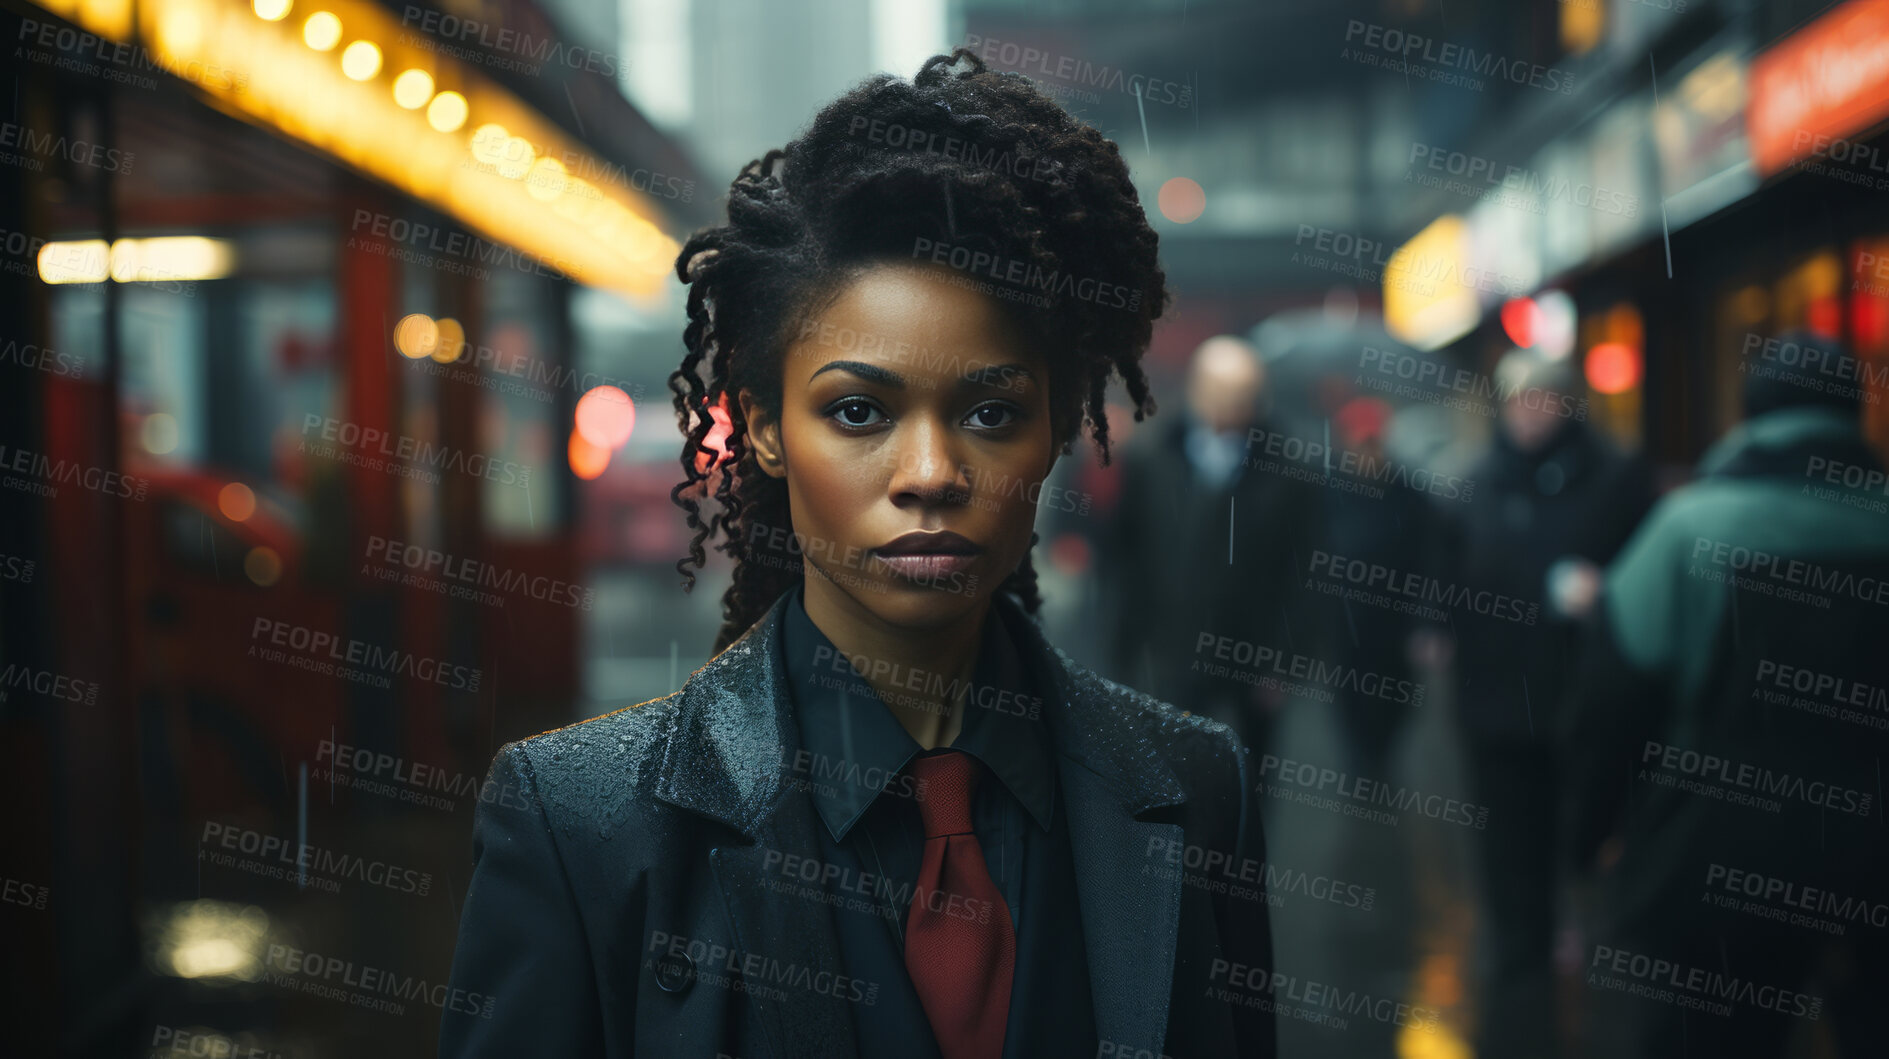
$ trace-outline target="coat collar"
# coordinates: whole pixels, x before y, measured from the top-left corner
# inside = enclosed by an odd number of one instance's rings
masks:
[[[789,692],[779,640],[789,595],[784,593],[748,631],[689,677],[680,691],[675,724],[664,752],[664,768],[658,798],[717,820],[752,839],[789,788],[782,762],[792,751],[793,731]],[[1021,657],[1044,696],[1057,753],[1093,771],[1131,816],[1185,801],[1185,793],[1177,775],[1134,723],[1134,693],[1097,677],[1048,643],[1038,625],[1012,596],[999,593],[992,612],[1010,628]]]

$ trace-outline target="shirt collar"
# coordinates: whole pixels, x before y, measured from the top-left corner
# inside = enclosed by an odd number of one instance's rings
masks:
[[[883,792],[898,797],[907,781],[899,773],[920,749],[874,691],[805,613],[803,587],[795,586],[785,609],[781,640],[784,667],[800,735],[800,753],[782,764],[794,780],[809,783],[815,806],[835,840],[842,840]],[[960,735],[951,747],[979,759],[1042,828],[1049,829],[1055,786],[1050,738],[1044,723],[1045,704],[1030,679],[1003,622],[994,609],[986,617]],[[892,675],[892,679],[923,687],[926,674]]]

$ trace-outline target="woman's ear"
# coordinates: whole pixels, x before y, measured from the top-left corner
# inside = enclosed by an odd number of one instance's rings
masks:
[[[738,402],[746,426],[749,444],[761,469],[771,477],[782,478],[786,473],[784,454],[780,439],[779,420],[765,410],[749,389],[743,388],[738,392]]]

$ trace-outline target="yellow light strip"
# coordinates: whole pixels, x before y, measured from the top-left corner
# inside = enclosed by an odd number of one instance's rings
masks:
[[[659,229],[648,197],[631,189],[625,169],[604,162],[521,100],[465,64],[431,49],[445,44],[403,29],[387,10],[362,0],[295,0],[274,20],[282,4],[237,0],[141,0],[136,9],[136,31],[158,65],[197,85],[223,108],[280,130],[447,213],[496,244],[460,241],[408,247],[441,263],[470,270],[514,267],[533,272],[561,272],[579,283],[641,296],[660,288],[680,246]],[[41,0],[43,6],[103,35],[127,40],[131,19],[130,0]],[[307,21],[323,12],[339,23],[339,35],[320,51],[305,39]],[[498,149],[474,151],[474,135],[495,126],[506,137]],[[431,82],[432,98],[413,107],[418,86]]]
[[[48,284],[99,283],[108,278],[123,283],[213,280],[229,275],[235,260],[233,247],[226,241],[196,236],[118,239],[108,245],[104,240],[52,242],[42,247],[37,258],[39,277]]]

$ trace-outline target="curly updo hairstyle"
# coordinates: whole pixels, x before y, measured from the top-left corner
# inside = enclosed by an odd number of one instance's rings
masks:
[[[747,442],[747,426],[735,395],[749,387],[772,414],[780,411],[784,352],[800,330],[875,262],[930,260],[936,246],[952,247],[958,268],[975,252],[1001,264],[983,288],[1027,342],[1047,356],[1054,443],[1067,454],[1085,421],[1105,466],[1109,457],[1104,395],[1111,372],[1122,377],[1138,422],[1156,409],[1139,362],[1169,298],[1156,243],[1117,145],[1064,110],[1021,74],[992,71],[966,47],[929,58],[911,82],[883,73],[867,80],[823,109],[801,137],[747,164],[730,186],[727,223],[695,232],[676,258],[677,277],[688,286],[686,355],[668,380],[684,441],[681,463],[685,478],[670,491],[693,531],[688,557],[676,564],[691,591],[711,540],[735,562],[714,654],[740,636],[803,574],[800,549],[779,543],[792,540],[786,483],[762,473]],[[1033,614],[1041,604],[1028,555],[1002,585]],[[725,448],[709,438],[718,418],[727,423]],[[714,510],[705,520],[701,508],[712,492]]]

